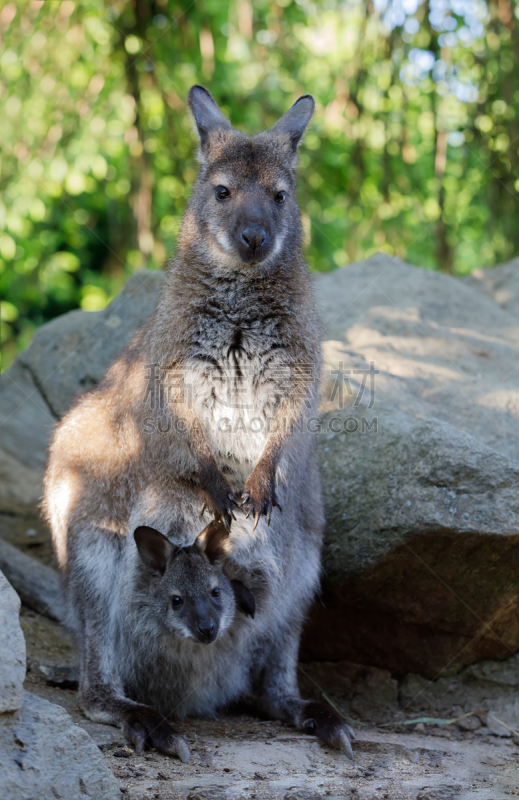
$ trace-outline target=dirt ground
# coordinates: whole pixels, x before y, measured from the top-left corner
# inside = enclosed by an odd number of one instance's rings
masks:
[[[340,753],[324,747],[314,737],[302,734],[281,723],[262,720],[247,713],[226,714],[212,720],[190,719],[177,724],[190,745],[191,759],[187,765],[153,751],[137,756],[117,728],[89,722],[78,710],[76,653],[72,639],[55,623],[23,607],[21,619],[27,642],[28,666],[26,689],[64,707],[79,725],[90,733],[120,783],[123,800],[237,800],[241,798],[264,800],[312,800],[322,797],[367,800],[501,800],[519,795],[519,738],[506,727],[482,715],[465,716],[458,724],[439,726],[420,722],[401,724],[422,717],[457,717],[488,705],[490,692],[499,693],[498,687],[474,683],[467,685],[453,677],[432,684],[414,675],[397,682],[388,672],[346,664],[301,664],[300,683],[305,696],[322,699],[324,693],[351,721],[357,733],[354,763]],[[498,707],[504,698],[496,696],[489,699]]]

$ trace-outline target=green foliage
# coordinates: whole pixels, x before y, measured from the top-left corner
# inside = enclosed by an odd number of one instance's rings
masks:
[[[236,126],[248,132],[269,126],[303,93],[311,92],[317,99],[317,113],[301,150],[300,196],[311,269],[327,271],[382,250],[425,267],[460,273],[519,254],[519,229],[517,225],[519,69],[518,11],[510,0],[452,0],[438,22],[437,3],[415,1],[414,14],[396,14],[397,2],[346,0],[230,0],[203,0],[191,5],[171,0],[46,0],[19,0],[0,6],[0,141],[1,147],[0,278],[3,369],[28,342],[39,324],[77,306],[91,311],[105,306],[136,267],[158,269],[174,250],[176,236],[196,172],[195,139],[184,98],[195,81],[206,85]]]

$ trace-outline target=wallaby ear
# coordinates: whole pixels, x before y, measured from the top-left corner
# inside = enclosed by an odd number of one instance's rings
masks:
[[[232,127],[229,122],[224,116],[209,92],[203,87],[199,85],[194,85],[190,90],[188,96],[188,103],[194,117],[200,138],[200,144],[202,152],[208,151],[210,144],[210,138],[212,133],[219,130],[228,130]]]
[[[195,545],[200,552],[205,554],[213,565],[217,560],[225,558],[230,551],[230,538],[223,522],[216,522],[212,521],[199,535],[196,540]]]
[[[306,127],[308,124],[315,110],[315,103],[314,98],[310,95],[304,95],[298,99],[294,105],[277,121],[271,129],[272,132],[287,140],[293,153],[297,152],[297,147]]]
[[[254,618],[256,607],[255,596],[240,580],[232,579],[231,584],[238,609],[247,615]]]
[[[169,560],[175,552],[175,547],[165,536],[158,531],[148,526],[138,526],[134,532],[134,537],[140,557],[142,561],[149,571],[156,575],[163,575],[166,569]]]

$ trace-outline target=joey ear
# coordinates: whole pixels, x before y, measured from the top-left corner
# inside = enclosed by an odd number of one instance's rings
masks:
[[[315,103],[314,98],[310,95],[304,95],[298,99],[294,105],[277,121],[271,129],[271,131],[287,141],[292,152],[296,153],[299,142],[315,110]]]
[[[238,609],[247,615],[254,618],[256,607],[255,596],[240,580],[232,579],[231,584]]]
[[[229,130],[231,127],[230,123],[224,116],[209,92],[203,87],[199,85],[195,85],[191,87],[188,96],[188,103],[194,117],[197,128],[200,138],[200,144],[202,152],[206,152],[209,148],[211,134],[219,130]]]
[[[158,531],[148,526],[138,526],[134,532],[134,537],[140,557],[142,561],[149,571],[156,575],[163,575],[166,569],[169,560],[175,552],[175,547],[165,536]]]
[[[196,540],[195,545],[200,552],[205,554],[212,564],[221,559],[223,560],[230,551],[230,537],[223,522],[216,522],[212,521],[199,535]]]

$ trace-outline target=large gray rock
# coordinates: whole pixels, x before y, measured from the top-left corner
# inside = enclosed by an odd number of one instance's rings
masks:
[[[383,255],[316,278],[315,287],[325,329],[324,417],[320,452],[328,525],[324,557],[323,604],[316,604],[305,641],[305,655],[315,658],[347,658],[404,673],[413,670],[432,677],[442,670],[454,671],[481,658],[503,658],[519,647],[517,578],[519,563],[519,370],[519,325],[517,319],[463,281],[416,268]],[[336,370],[342,371],[342,397],[338,390]],[[366,373],[370,363],[378,373],[371,377]]]
[[[519,564],[519,465],[467,434],[438,419],[422,420],[381,403],[373,410],[351,408],[324,416],[323,427],[343,421],[345,429],[359,427],[354,433],[322,433],[320,452],[328,526],[323,557],[324,574],[322,601],[314,606],[304,641],[305,659],[345,659],[379,666],[401,675],[410,671],[433,677],[442,672],[455,672],[465,665],[484,658],[504,658],[519,647],[519,596],[516,589]]]
[[[7,515],[26,515],[36,508],[42,494],[42,477],[43,465],[36,468],[28,466],[12,454],[0,448],[0,513]]]
[[[326,402],[337,378],[329,374],[343,362],[344,369],[366,369],[372,361],[379,372],[374,378],[375,402],[382,400],[413,415],[438,418],[474,436],[497,451],[519,461],[519,369],[515,368],[519,358],[519,316],[507,313],[492,299],[471,288],[466,281],[411,266],[396,258],[380,255],[315,278],[317,298],[325,331],[325,377],[327,381]],[[351,385],[362,380],[363,376],[350,373],[347,377]],[[361,402],[366,403],[368,391]]]
[[[25,691],[21,708],[13,714],[0,716],[0,778],[1,796],[9,800],[28,800],[33,797],[42,800],[55,800],[60,797],[69,800],[114,800],[121,797],[117,780],[107,767],[99,750],[87,733],[72,721],[71,717],[60,707]]]
[[[14,711],[19,708],[22,702],[23,690],[26,668],[26,655],[25,640],[19,622],[20,598],[0,571],[0,715],[6,712]]]
[[[13,365],[0,378],[0,429],[1,449],[27,467],[41,472],[45,467],[47,447],[56,419],[51,412],[30,371],[18,358]]]
[[[26,655],[25,640],[19,621],[20,598],[0,571],[0,796],[9,800],[54,800],[61,797],[70,800],[113,800],[120,797],[118,782],[106,766],[98,748],[84,730],[73,723],[71,718],[62,708],[23,690],[26,668]]]
[[[493,267],[475,270],[464,280],[471,286],[480,292],[493,299],[504,309],[515,315],[516,319],[519,319],[519,258],[514,258],[509,262]]]
[[[0,539],[0,568],[7,579],[25,605],[34,610],[58,621],[64,622],[66,618],[66,607],[63,589],[59,574],[53,569],[32,558],[7,542]]]
[[[102,378],[108,367],[129,342],[135,333],[146,321],[154,309],[160,287],[164,277],[163,273],[141,270],[133,274],[120,294],[102,311],[94,312],[72,311],[52,321],[37,331],[30,347],[17,360],[29,370],[51,411],[57,418],[61,418],[70,407],[75,397],[96,385]]]
[[[37,527],[37,506],[42,493],[42,480],[50,437],[56,421],[39,390],[29,369],[18,360],[0,378],[0,534],[9,538],[16,531]]]

